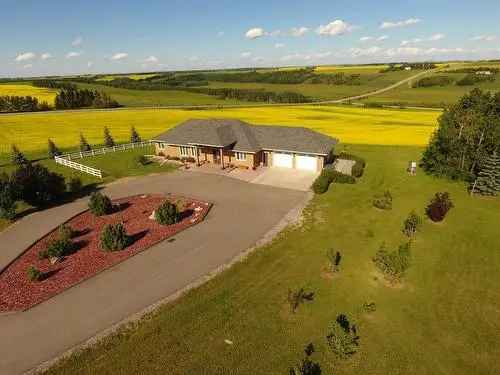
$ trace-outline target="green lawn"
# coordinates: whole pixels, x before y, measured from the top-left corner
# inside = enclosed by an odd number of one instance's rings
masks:
[[[409,177],[405,171],[408,160],[419,160],[422,149],[417,147],[356,145],[347,147],[348,151],[365,157],[368,163],[365,175],[356,185],[333,185],[326,194],[315,197],[307,211],[303,226],[284,231],[273,243],[257,251],[246,260],[144,320],[136,327],[104,340],[99,346],[72,356],[47,374],[107,374],[130,373],[155,374],[283,374],[303,356],[303,347],[312,341],[317,351],[311,358],[320,363],[324,374],[491,374],[500,372],[500,344],[498,338],[500,319],[498,224],[500,220],[500,199],[469,197],[464,185],[430,177],[419,170],[416,177]],[[404,241],[401,229],[403,219],[414,208],[422,215],[427,202],[437,191],[449,191],[455,205],[443,223],[435,224],[426,221],[413,246],[412,264],[401,287],[389,287],[375,271],[371,259],[383,241],[391,250]],[[328,324],[343,312],[356,321],[360,338],[360,351],[347,361],[336,360],[328,349],[325,338]],[[286,302],[288,288],[304,287],[315,293],[314,301],[301,305],[296,314],[291,314]],[[342,253],[341,272],[333,279],[325,275],[326,250],[332,247]],[[393,193],[393,211],[381,211],[370,206],[373,195],[387,189]],[[376,313],[363,313],[363,302],[376,302]],[[233,345],[225,344],[224,339],[232,340]]]

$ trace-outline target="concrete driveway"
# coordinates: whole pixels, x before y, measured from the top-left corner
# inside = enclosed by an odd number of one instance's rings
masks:
[[[301,191],[309,191],[313,182],[319,174],[319,172],[314,172],[303,170],[287,168],[270,167],[257,177],[250,182],[257,184],[273,186],[287,189],[291,189]]]
[[[176,235],[173,242],[163,242],[24,312],[0,316],[0,374],[19,374],[55,357],[137,312],[166,297],[170,296],[228,262],[245,250],[251,247],[296,206],[304,202],[307,193],[248,183],[228,177],[190,172],[175,173],[124,180],[106,187],[104,192],[114,198],[144,193],[174,193],[214,202],[214,206],[203,222]],[[0,244],[8,244],[9,253],[0,259],[0,269],[16,255],[22,253],[28,244],[86,207],[87,198],[28,216],[0,234]],[[7,250],[7,246],[1,245],[2,252]]]

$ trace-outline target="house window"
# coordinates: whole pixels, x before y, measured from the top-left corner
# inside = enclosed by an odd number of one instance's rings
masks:
[[[246,154],[241,152],[236,152],[236,160],[241,161],[245,161],[246,159]]]
[[[180,146],[180,155],[184,157],[191,157],[195,156],[195,152],[193,147]]]

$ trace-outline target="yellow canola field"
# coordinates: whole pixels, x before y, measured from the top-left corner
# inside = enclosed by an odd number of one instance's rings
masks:
[[[30,96],[35,97],[41,102],[46,102],[51,105],[53,105],[57,90],[52,89],[35,87],[30,85],[22,84],[0,84],[0,96]]]

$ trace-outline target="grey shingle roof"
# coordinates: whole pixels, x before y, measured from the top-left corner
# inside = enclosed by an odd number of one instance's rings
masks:
[[[302,153],[328,154],[338,142],[338,140],[303,127],[276,126],[262,125],[252,125],[236,119],[210,119],[206,120],[192,119],[184,122],[154,138],[153,140],[173,144],[184,145],[193,144],[223,147],[229,147],[236,151],[251,152],[256,152],[264,149],[280,151],[286,151]]]

